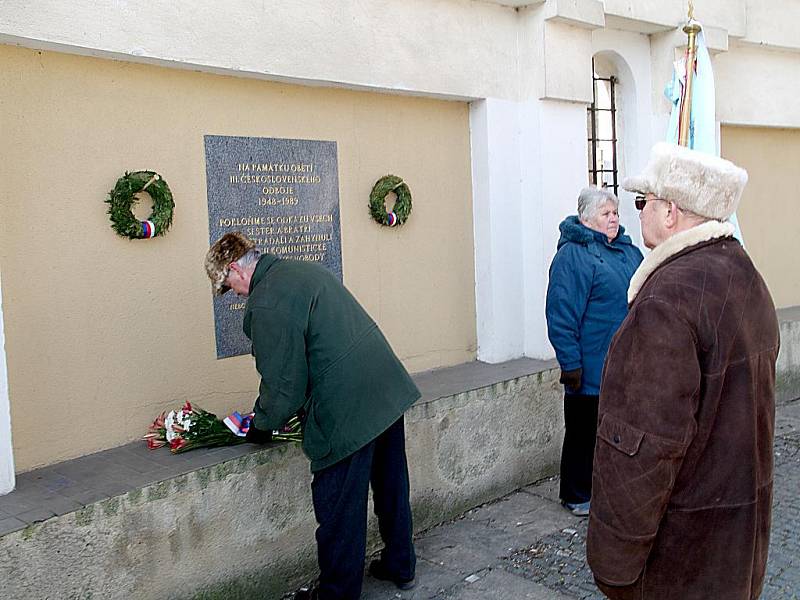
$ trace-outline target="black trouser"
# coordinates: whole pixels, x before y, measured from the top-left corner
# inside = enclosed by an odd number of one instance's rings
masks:
[[[319,600],[357,600],[361,593],[365,560],[368,489],[372,485],[374,507],[384,548],[381,552],[381,559],[387,572],[401,580],[411,580],[414,576],[416,559],[412,541],[412,517],[409,502],[409,482],[405,448],[404,421],[402,416],[387,430],[371,442],[343,460],[314,474],[312,485],[312,495],[316,518],[319,525],[316,532],[320,573],[319,582]]]
[[[563,502],[578,504],[590,500],[592,484],[592,468],[596,438],[599,395],[584,395],[565,393],[564,402],[565,433],[562,449],[560,471],[560,497]]]

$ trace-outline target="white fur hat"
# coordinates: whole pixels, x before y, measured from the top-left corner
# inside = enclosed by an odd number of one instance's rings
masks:
[[[735,212],[748,179],[747,172],[729,161],[715,156],[668,143],[658,143],[652,149],[649,161],[641,175],[628,178],[622,184],[626,190],[643,194],[651,193],[658,197],[675,202],[681,208],[711,219],[722,221],[726,220]]]

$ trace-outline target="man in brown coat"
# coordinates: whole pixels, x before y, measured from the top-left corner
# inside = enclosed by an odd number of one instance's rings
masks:
[[[758,597],[763,586],[768,547],[772,492],[775,364],[779,346],[779,332],[774,306],[766,285],[739,242],[732,237],[733,227],[727,220],[735,210],[748,177],[745,171],[725,160],[669,144],[657,144],[642,176],[627,180],[623,187],[636,193],[645,245],[653,250],[634,274],[628,293],[629,313],[611,343],[602,379],[587,550],[588,561],[600,589],[611,599],[694,600],[752,600]]]

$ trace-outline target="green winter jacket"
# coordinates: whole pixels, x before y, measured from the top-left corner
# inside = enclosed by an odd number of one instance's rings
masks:
[[[260,258],[253,275],[244,317],[244,332],[251,341],[257,369],[262,378],[258,398],[255,404],[255,424],[258,429],[273,430],[282,427],[290,417],[303,409],[303,450],[311,461],[311,470],[316,472],[343,459],[372,441],[398,419],[421,396],[419,391],[375,323],[349,292],[330,271],[318,264],[284,259],[266,253]]]

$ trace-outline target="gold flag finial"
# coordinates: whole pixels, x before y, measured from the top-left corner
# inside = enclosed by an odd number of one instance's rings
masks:
[[[680,106],[679,133],[678,141],[679,145],[686,146],[689,144],[689,137],[693,80],[697,50],[697,36],[702,29],[699,23],[693,19],[694,7],[693,1],[689,0],[688,4],[689,8],[688,16],[689,20],[683,28],[684,33],[688,36],[686,53],[685,58],[685,79]]]

